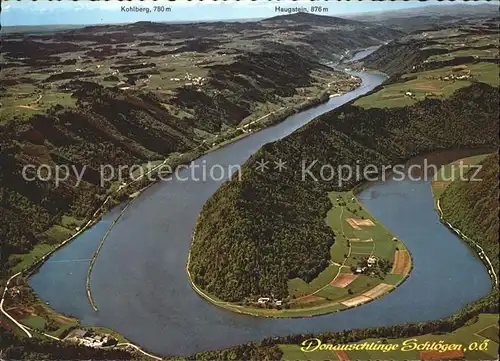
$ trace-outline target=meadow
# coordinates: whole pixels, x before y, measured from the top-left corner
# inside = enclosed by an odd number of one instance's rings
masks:
[[[353,104],[367,109],[370,108],[391,108],[408,106],[427,98],[447,98],[453,94],[456,90],[468,86],[474,81],[481,82],[495,86],[499,84],[498,65],[492,63],[481,62],[471,65],[463,65],[456,67],[451,66],[427,71],[406,74],[401,77],[408,80],[394,83],[385,86],[379,91],[368,96],[360,98]],[[462,79],[455,78],[461,76],[465,77]]]
[[[393,266],[398,251],[407,251],[402,241],[397,239],[381,224],[365,210],[352,191],[344,192],[333,191],[328,194],[332,205],[325,220],[335,233],[336,239],[330,250],[331,260],[328,266],[315,278],[309,283],[299,278],[289,279],[288,284],[288,289],[291,299],[287,307],[279,308],[261,308],[246,304],[226,302],[214,296],[195,287],[196,291],[203,297],[215,305],[235,312],[267,317],[305,317],[340,311],[351,307],[355,307],[379,297],[392,290],[405,279],[412,267],[409,263],[403,272],[396,272]],[[364,265],[370,256],[374,256],[377,262],[375,266],[367,267],[360,273],[355,274],[352,270]]]
[[[289,280],[288,285],[290,295],[295,299],[291,307],[297,307],[301,304],[307,305],[311,302],[318,304],[344,301],[355,298],[382,283],[396,285],[404,279],[405,275],[387,273],[373,274],[367,273],[353,275],[352,269],[357,267],[370,256],[375,256],[378,262],[385,261],[392,265],[396,249],[405,250],[406,248],[402,241],[398,240],[381,224],[368,213],[357,199],[352,191],[347,192],[332,192],[328,194],[333,206],[327,215],[326,221],[336,236],[335,242],[330,249],[331,259],[329,266],[314,279],[308,283],[298,278]],[[362,221],[365,225],[356,226],[352,224],[353,220]],[[340,282],[340,278],[345,278],[346,282]]]

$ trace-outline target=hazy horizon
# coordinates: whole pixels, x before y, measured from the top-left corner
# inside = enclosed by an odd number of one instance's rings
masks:
[[[463,5],[472,6],[480,4],[492,4],[486,1],[470,3],[445,3],[436,1],[420,2],[337,2],[300,0],[296,1],[268,1],[236,2],[232,1],[216,2],[183,1],[169,2],[150,1],[136,2],[118,2],[114,1],[98,2],[83,1],[75,2],[52,2],[40,1],[34,2],[13,2],[2,6],[2,27],[25,26],[77,26],[115,24],[125,24],[141,21],[164,22],[203,22],[226,21],[250,21],[282,15],[287,13],[276,11],[276,7],[287,8],[293,8],[298,7],[310,10],[311,6],[324,8],[319,12],[315,12],[316,15],[336,16],[340,17],[350,15],[376,13],[434,6],[450,6]],[[130,7],[151,8],[149,13],[143,12],[127,12],[122,9]],[[154,6],[170,7],[170,12],[153,12]]]

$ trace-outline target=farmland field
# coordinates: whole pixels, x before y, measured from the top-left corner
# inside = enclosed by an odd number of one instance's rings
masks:
[[[306,295],[314,295],[324,298],[324,303],[334,301],[341,302],[345,300],[367,292],[383,282],[388,277],[388,283],[394,285],[402,281],[404,277],[384,273],[377,276],[370,274],[359,274],[351,280],[343,287],[333,284],[338,277],[345,277],[345,275],[353,275],[351,268],[355,268],[364,260],[371,256],[375,256],[378,260],[385,260],[390,264],[392,264],[396,249],[405,250],[404,244],[399,240],[395,240],[391,233],[382,225],[375,220],[361,205],[352,192],[331,192],[329,196],[333,206],[328,213],[326,221],[333,230],[336,236],[335,242],[331,248],[331,258],[330,265],[313,280],[308,283],[298,278],[290,280],[288,284],[290,293],[299,303]]]
[[[426,98],[446,98],[453,94],[456,90],[470,85],[472,81],[483,82],[492,85],[497,85],[499,80],[498,73],[498,65],[491,63],[480,62],[472,65],[465,65],[458,67],[445,67],[433,70],[414,73],[408,73],[401,78],[409,81],[394,83],[384,86],[383,89],[369,96],[359,99],[353,104],[365,108],[370,108],[374,107],[379,108],[388,108],[408,106]],[[453,75],[466,77],[463,79],[449,79]]]
[[[315,278],[308,283],[299,278],[289,279],[288,284],[288,289],[291,296],[288,307],[275,309],[264,307],[257,307],[244,303],[237,303],[225,302],[212,295],[198,291],[200,295],[218,306],[235,312],[263,316],[286,317],[299,317],[310,316],[339,311],[371,301],[390,291],[405,279],[411,269],[411,259],[408,259],[407,267],[401,270],[399,274],[393,274],[392,266],[397,249],[407,253],[406,248],[402,241],[397,239],[382,225],[367,212],[356,198],[353,192],[330,192],[329,196],[332,206],[325,221],[332,229],[337,238],[331,248],[331,259],[328,266]],[[376,259],[375,265],[367,265],[367,259],[372,256]]]

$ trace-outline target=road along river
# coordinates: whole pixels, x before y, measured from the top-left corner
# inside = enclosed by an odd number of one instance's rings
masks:
[[[398,237],[404,241],[412,253],[415,267],[409,279],[394,292],[366,305],[342,312],[313,318],[293,319],[267,319],[237,314],[218,308],[199,297],[191,287],[186,272],[186,265],[194,224],[202,206],[223,182],[210,179],[204,181],[178,181],[160,182],[147,189],[129,208],[115,226],[103,247],[94,268],[91,283],[92,293],[99,307],[98,313],[92,310],[85,293],[85,282],[89,262],[55,262],[59,261],[90,259],[110,223],[121,210],[114,210],[93,227],[57,253],[29,280],[31,285],[43,301],[48,301],[55,310],[78,317],[84,325],[105,326],[114,329],[136,344],[151,352],[161,355],[185,355],[204,350],[227,347],[272,336],[311,332],[334,331],[353,328],[370,327],[436,319],[450,315],[466,304],[487,294],[490,289],[490,281],[485,268],[463,242],[439,222],[432,198],[429,183],[403,182],[388,182],[377,184],[358,195],[366,207]],[[264,144],[283,138],[315,117],[339,106],[371,90],[385,79],[382,75],[363,73],[352,73],[361,77],[363,82],[359,88],[343,96],[331,99],[326,103],[287,118],[284,122],[251,135],[198,159],[195,163],[210,165],[219,164],[225,167],[243,163]]]

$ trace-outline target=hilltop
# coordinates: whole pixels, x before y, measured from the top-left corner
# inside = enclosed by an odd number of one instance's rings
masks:
[[[358,26],[364,26],[361,22],[338,17],[331,16],[325,15],[317,15],[305,12],[296,12],[298,13],[284,15],[280,15],[259,21],[262,23],[285,23],[289,22],[301,24],[305,24],[327,26],[343,26],[347,25]]]

